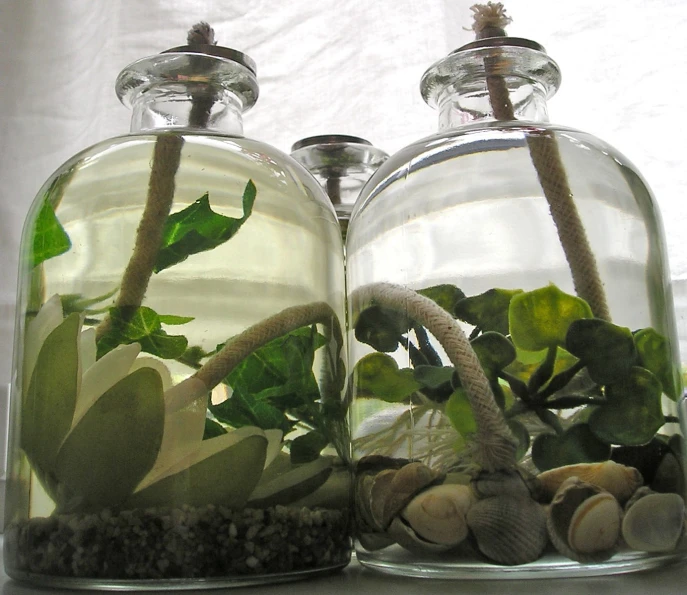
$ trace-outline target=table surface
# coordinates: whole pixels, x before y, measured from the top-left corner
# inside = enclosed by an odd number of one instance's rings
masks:
[[[298,595],[305,593],[312,595],[381,595],[397,593],[404,595],[462,594],[499,595],[527,595],[549,593],[560,595],[577,595],[590,592],[601,595],[676,595],[687,592],[687,564],[681,563],[655,570],[604,577],[524,580],[468,580],[452,581],[429,579],[413,579],[384,575],[366,569],[354,560],[345,570],[329,575],[300,581],[250,587],[179,591],[190,595],[202,593],[211,594],[233,593],[239,595],[263,594]],[[5,595],[62,595],[70,593],[103,593],[103,591],[54,589],[44,588],[18,583],[7,577],[3,568],[0,574],[0,594]],[[0,553],[2,549],[2,540],[0,536]]]

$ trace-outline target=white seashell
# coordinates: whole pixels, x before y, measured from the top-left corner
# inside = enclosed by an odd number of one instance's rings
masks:
[[[650,552],[663,552],[675,549],[685,530],[685,503],[681,496],[671,493],[650,493],[638,499],[628,509],[622,522],[622,534],[625,541],[630,548],[641,551]]]
[[[591,554],[613,548],[617,541],[620,533],[621,519],[621,510],[617,500],[609,493],[603,492],[588,498],[581,504],[577,508],[572,516],[568,530],[568,545],[575,551],[582,554]]]
[[[552,543],[560,553],[578,562],[598,562],[608,559],[615,553],[620,536],[620,527],[622,512],[619,504],[612,495],[598,487],[582,481],[576,477],[571,477],[561,484],[548,509],[547,528]]]
[[[470,488],[466,485],[457,485],[446,484],[431,487],[416,495],[401,513],[402,518],[415,532],[421,538],[432,543],[448,545],[456,545],[464,540],[468,536],[468,531],[465,516],[469,508],[475,499]]]
[[[629,499],[636,489],[643,485],[643,477],[637,469],[608,460],[600,463],[584,463],[559,467],[543,472],[536,476],[535,482],[545,497],[552,498],[566,480],[572,477],[577,477],[582,481],[603,489],[612,494],[618,501],[622,503]]]
[[[397,543],[409,551],[416,553],[438,553],[446,551],[453,548],[456,544],[444,544],[434,543],[423,539],[409,526],[399,517],[395,517],[392,521],[388,529],[387,534]]]

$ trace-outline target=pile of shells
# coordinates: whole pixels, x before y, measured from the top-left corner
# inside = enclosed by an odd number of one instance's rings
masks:
[[[550,543],[561,554],[580,563],[596,563],[609,559],[621,548],[647,552],[668,552],[678,548],[685,534],[685,500],[678,493],[660,493],[644,485],[644,478],[637,469],[611,461],[563,466],[526,478],[517,472],[484,473],[457,483],[420,462],[392,460],[380,461],[387,466],[371,465],[359,467],[356,482],[356,518],[358,539],[364,548],[371,551],[397,544],[412,552],[426,554],[452,551],[458,557],[477,554],[496,564],[517,565],[532,562],[542,557]]]

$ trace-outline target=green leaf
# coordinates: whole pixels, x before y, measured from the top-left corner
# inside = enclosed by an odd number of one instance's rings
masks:
[[[201,442],[197,450],[178,462],[158,479],[135,494],[126,502],[126,508],[144,508],[156,506],[177,507],[184,505],[200,507],[210,504],[220,505],[235,510],[241,510],[258,482],[262,474],[266,458],[268,440],[263,431],[253,427],[245,427]]]
[[[185,317],[160,315],[150,308],[143,306],[135,309],[131,315],[129,308],[110,308],[109,312],[112,324],[111,329],[99,340],[97,345],[99,358],[119,345],[137,342],[141,345],[141,350],[164,359],[177,359],[185,353],[188,343],[187,339],[180,335],[168,335],[162,328],[163,319],[173,319],[172,324],[182,324],[182,320],[190,320]]]
[[[566,349],[572,354],[577,357],[586,365],[590,377],[598,384],[605,385],[620,381],[627,376],[636,359],[637,355],[631,331],[627,328],[621,327],[600,319],[582,319],[571,322],[566,338]]]
[[[432,300],[454,317],[455,308],[459,301],[465,298],[465,294],[460,289],[453,285],[447,284],[442,284],[419,290],[418,293]]]
[[[646,328],[635,332],[634,339],[641,365],[653,373],[661,383],[663,391],[672,401],[677,401],[679,394],[677,387],[679,386],[679,372],[674,365],[669,342],[666,338],[651,328]]]
[[[389,402],[401,402],[421,388],[420,384],[414,379],[412,370],[408,369],[399,370],[397,363],[392,357],[382,353],[371,353],[360,359],[353,370],[354,381],[357,397],[364,397],[377,398]]]
[[[30,266],[34,267],[48,259],[58,256],[68,251],[71,247],[71,240],[58,220],[50,201],[47,197],[43,202],[36,218],[30,255]]]
[[[51,471],[60,446],[71,427],[76,403],[80,377],[78,345],[81,326],[79,314],[70,315],[47,336],[39,352],[30,382],[24,393],[22,401],[20,440],[22,448],[33,465],[47,472]]]
[[[660,381],[649,371],[640,367],[633,367],[626,379],[606,387],[606,403],[596,408],[589,417],[589,426],[597,437],[608,444],[629,445],[638,445],[648,443],[665,421],[661,407],[661,400],[662,389]]]
[[[399,338],[409,331],[411,322],[406,316],[394,310],[374,305],[367,308],[360,313],[355,324],[355,336],[358,341],[369,345],[378,351],[388,353],[395,351],[399,345]]]
[[[160,323],[168,325],[180,325],[185,324],[194,320],[194,317],[190,317],[171,315],[160,315],[158,316]]]
[[[494,331],[503,335],[509,335],[509,324],[508,313],[511,300],[515,295],[521,294],[523,290],[510,290],[494,288],[476,296],[468,297],[458,302],[454,311],[456,317],[484,331]]]
[[[250,497],[247,506],[251,508],[266,508],[278,505],[287,505],[300,499],[312,493],[323,485],[332,473],[332,461],[330,457],[319,457],[308,463],[296,465],[286,457],[278,456],[273,463],[266,468],[263,476]]]
[[[219,423],[207,417],[205,419],[205,427],[203,436],[203,440],[210,439],[227,433],[227,430]]]
[[[68,499],[70,510],[98,510],[119,505],[129,496],[155,463],[162,441],[165,411],[162,381],[158,372],[152,368],[144,367],[133,372],[104,393],[88,410],[66,438],[55,461],[55,475]]]
[[[562,435],[548,433],[539,435],[534,441],[532,447],[532,459],[537,468],[542,472],[557,467],[581,463],[597,462],[607,460],[612,452],[609,444],[599,440],[587,424],[576,424],[567,429]]]
[[[488,331],[472,340],[471,344],[480,361],[482,367],[488,377],[493,378],[503,369],[515,361],[516,355],[516,351],[512,343],[503,335],[497,332]]]
[[[445,366],[439,367],[424,365],[414,367],[413,374],[414,379],[424,387],[432,389],[438,389],[452,386],[451,385],[453,377],[456,371],[454,367]]]
[[[292,425],[286,418],[282,410],[267,402],[244,395],[240,390],[235,390],[230,398],[216,405],[210,405],[209,409],[216,419],[235,428],[246,426],[254,426],[264,430],[271,429],[280,429],[285,433],[291,430]]]
[[[466,393],[463,388],[457,388],[446,402],[445,413],[452,425],[461,436],[467,436],[475,433],[477,428],[472,409]]]
[[[319,456],[320,452],[328,445],[328,437],[317,431],[312,431],[299,436],[294,439],[291,444],[290,451],[291,463],[296,464],[307,463],[316,460]]]
[[[163,229],[163,238],[154,269],[156,273],[183,261],[191,255],[201,252],[210,250],[224,243],[234,236],[251,214],[256,195],[256,187],[250,179],[244,190],[242,202],[243,214],[241,218],[231,218],[215,213],[210,206],[208,193],[183,210],[169,216]]]
[[[516,460],[519,461],[526,455],[530,447],[530,436],[528,431],[524,424],[521,423],[516,420],[510,419],[507,424],[517,442],[516,455]]]
[[[553,285],[512,296],[508,313],[511,338],[516,347],[529,351],[538,351],[555,346],[564,346],[566,334],[571,323],[576,320],[583,318],[592,318],[592,313],[588,304],[580,298],[565,293]]]

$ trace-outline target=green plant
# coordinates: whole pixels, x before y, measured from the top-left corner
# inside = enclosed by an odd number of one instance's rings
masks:
[[[648,444],[665,423],[678,421],[662,413],[661,396],[677,401],[680,383],[668,340],[650,327],[633,331],[594,317],[588,304],[580,298],[563,292],[553,285],[530,291],[495,289],[468,298],[456,286],[440,285],[419,291],[464,324],[471,326],[470,341],[488,381],[495,399],[518,443],[518,457],[530,451],[534,465],[541,470],[572,463],[608,460],[612,445],[637,446]],[[430,419],[426,436],[431,436],[438,419],[447,419],[455,432],[446,434],[446,425],[437,428],[446,435],[443,464],[454,465],[476,431],[475,416],[455,367],[445,364],[427,339],[427,331],[407,314],[372,302],[354,317],[355,338],[377,350],[361,358],[353,369],[353,384],[356,397],[372,398],[391,403],[407,403],[413,413],[409,417],[416,420],[434,410],[444,414]],[[371,452],[386,445],[391,453],[410,431],[409,420],[402,416],[389,429],[359,439],[356,446],[362,452]],[[404,349],[412,366],[400,369],[390,353]],[[440,449],[429,437],[428,456],[436,457]]]

